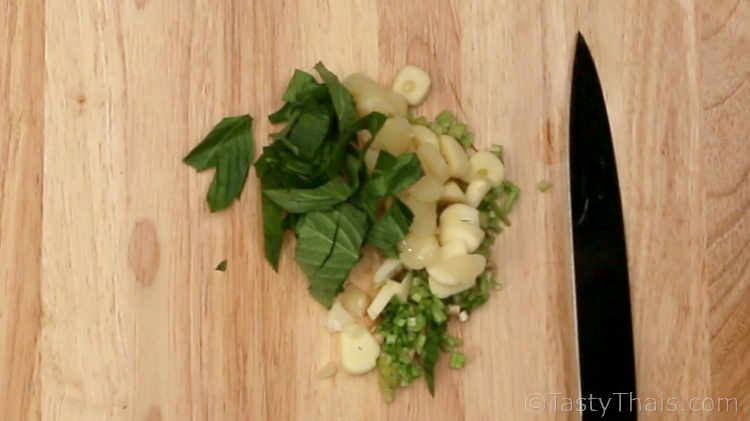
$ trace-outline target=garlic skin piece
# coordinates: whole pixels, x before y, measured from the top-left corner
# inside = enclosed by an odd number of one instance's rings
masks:
[[[408,104],[414,106],[419,104],[425,100],[429,92],[431,85],[431,79],[428,73],[419,67],[412,65],[405,65],[399,72],[394,79],[392,90],[400,94],[405,97]]]
[[[414,151],[424,144],[430,144],[434,146],[439,149],[440,145],[438,135],[430,129],[424,126],[416,124],[412,124],[412,140]]]
[[[340,340],[341,356],[341,365],[344,370],[351,374],[357,375],[366,373],[374,368],[378,357],[380,353],[380,347],[378,343],[371,333],[362,326],[355,324],[346,327],[341,334]]]
[[[423,169],[425,173],[439,180],[441,183],[446,181],[449,177],[449,168],[443,157],[437,147],[428,143],[420,145],[416,152],[420,160]]]
[[[486,151],[482,151],[474,154],[469,160],[470,168],[466,181],[470,182],[477,179],[486,179],[493,186],[497,186],[501,184],[504,179],[504,166],[502,162],[497,156],[490,152]]]
[[[354,323],[354,319],[348,311],[342,305],[339,300],[336,300],[328,312],[326,322],[325,324],[327,329],[332,332],[340,332],[347,326]]]
[[[440,135],[440,149],[449,169],[449,175],[454,178],[464,178],[468,172],[470,167],[468,157],[462,145],[453,137],[446,135]]]
[[[436,262],[426,267],[429,276],[437,282],[446,285],[455,285],[474,284],[478,275],[483,272],[486,266],[486,257],[476,254],[469,254],[440,260],[440,262]]]
[[[412,134],[412,128],[408,121],[402,117],[393,117],[387,119],[376,135],[371,146],[378,149],[382,149],[396,156],[409,151]]]
[[[419,235],[414,233],[410,233],[399,243],[398,248],[400,253],[399,258],[407,268],[415,270],[421,269],[432,262],[435,258],[439,256],[440,247],[435,235]]]
[[[490,191],[491,187],[490,183],[486,180],[482,179],[474,179],[468,186],[466,190],[466,203],[470,206],[475,208],[479,206],[479,205],[484,198],[486,194]]]
[[[464,193],[456,182],[450,181],[445,183],[443,187],[443,191],[439,200],[440,202],[445,203],[462,203],[466,201],[466,198]]]
[[[329,361],[328,363],[319,368],[315,375],[319,379],[326,379],[335,376],[338,368],[337,364],[333,361]]]
[[[370,147],[365,153],[364,160],[365,165],[369,174],[372,174],[376,166],[380,150]]]

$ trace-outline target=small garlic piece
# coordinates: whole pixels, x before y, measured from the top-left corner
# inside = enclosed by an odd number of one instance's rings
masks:
[[[440,240],[441,244],[448,244],[452,242],[459,241],[464,243],[468,252],[473,254],[481,244],[485,236],[485,232],[478,226],[468,222],[458,221],[451,221],[446,223],[441,223],[439,231]]]
[[[460,221],[469,223],[473,225],[479,226],[479,211],[473,207],[463,204],[454,204],[445,208],[440,215],[440,225],[453,221]]]
[[[430,265],[426,267],[429,276],[439,283],[447,285],[455,285],[474,284],[476,279],[484,270],[486,266],[486,257],[476,254],[466,255],[452,257]]]
[[[471,288],[474,284],[466,284],[448,285],[437,282],[433,277],[429,277],[428,281],[428,285],[432,293],[437,297],[441,299],[457,294]]]
[[[439,142],[438,135],[430,129],[424,126],[413,124],[412,127],[412,142],[414,146],[415,150],[423,144],[431,144],[439,149],[440,145]]]
[[[446,181],[449,177],[449,170],[448,166],[440,152],[436,146],[428,143],[420,145],[416,152],[419,158],[425,173],[434,177],[442,182]]]
[[[373,80],[365,75],[357,73],[349,76],[344,79],[342,83],[350,92],[354,98],[357,111],[359,116],[363,116],[375,111],[380,112],[389,116],[406,116],[408,105],[406,99],[402,96],[386,90],[382,88]]]
[[[407,194],[411,197],[422,202],[433,203],[439,200],[443,192],[443,184],[435,178],[429,175],[425,175],[415,183],[407,189]]]
[[[397,156],[409,151],[412,134],[412,128],[408,121],[402,117],[393,117],[387,119],[376,135],[371,146],[376,148],[385,150],[390,153]]]
[[[502,162],[497,156],[490,152],[485,151],[475,153],[469,160],[470,170],[467,179],[468,182],[478,179],[486,179],[494,186],[500,185],[504,178],[504,166]]]
[[[458,316],[459,316],[459,321],[464,322],[468,321],[469,317],[468,313],[464,310],[460,312]]]
[[[450,176],[454,178],[463,178],[468,172],[470,167],[469,164],[469,160],[463,146],[453,137],[446,135],[440,135],[440,150],[448,166]]]
[[[468,249],[464,241],[452,241],[441,246],[441,259],[448,259],[454,257],[468,254]]]
[[[469,206],[477,208],[487,193],[490,191],[491,187],[490,183],[486,180],[482,179],[476,179],[467,186],[466,192],[466,202]]]
[[[443,187],[443,191],[439,201],[445,203],[463,203],[466,199],[464,193],[456,182],[452,181],[446,182]]]
[[[374,278],[374,282],[376,286],[381,286],[387,280],[392,278],[401,271],[403,270],[403,264],[399,259],[395,258],[389,258],[384,261],[379,268],[375,271]]]
[[[419,235],[414,233],[410,233],[400,242],[398,247],[400,252],[399,257],[407,268],[416,270],[421,269],[432,262],[437,257],[439,257],[439,245],[435,235]]]
[[[369,331],[360,325],[354,324],[346,327],[342,333],[340,338],[341,356],[341,364],[343,369],[351,374],[363,374],[371,370],[375,367],[377,359],[380,353],[380,347],[377,341]]]
[[[417,105],[424,100],[429,92],[431,84],[431,80],[429,74],[419,67],[412,65],[407,65],[401,69],[395,78],[392,86],[393,91],[398,93],[405,97],[409,105]]]
[[[413,219],[412,224],[410,227],[410,232],[419,235],[434,235],[437,229],[437,203],[433,202],[431,203],[419,201],[410,196],[403,195],[403,203],[413,212]]]

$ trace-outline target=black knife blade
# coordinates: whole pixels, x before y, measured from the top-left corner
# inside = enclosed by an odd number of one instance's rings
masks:
[[[572,225],[581,397],[588,405],[582,416],[583,420],[603,419],[608,420],[637,420],[637,410],[634,353],[626,243],[615,157],[605,103],[596,68],[587,44],[579,32],[574,61],[571,99],[569,144]]]

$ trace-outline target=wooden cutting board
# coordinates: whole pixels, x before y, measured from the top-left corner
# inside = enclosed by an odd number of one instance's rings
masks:
[[[643,419],[739,418],[750,413],[750,309],[748,200],[750,73],[750,4],[747,0],[630,2],[506,0],[410,2],[368,1],[215,1],[173,0],[29,1],[0,4],[0,391],[0,420],[522,420],[577,419],[577,414],[561,407],[564,397],[578,397],[576,343],[574,338],[567,174],[567,123],[572,54],[577,30],[583,31],[595,56],[606,97],[620,173],[631,272],[639,393],[645,399],[735,397],[739,412],[642,410]],[[210,215],[204,200],[211,174],[195,174],[180,159],[223,116],[250,112],[256,119],[255,135],[261,145],[270,129],[265,116],[277,107],[286,82],[296,67],[309,68],[319,59],[340,75],[361,70],[387,83],[406,62],[426,67],[434,78],[433,94],[419,112],[429,115],[447,107],[474,126],[480,145],[505,144],[509,176],[524,189],[510,228],[499,238],[494,259],[505,288],[454,332],[464,339],[469,362],[464,371],[453,371],[440,362],[434,399],[421,382],[400,393],[392,406],[382,402],[374,375],[317,380],[315,370],[335,356],[334,342],[321,326],[324,310],[309,297],[288,241],[278,275],[263,260],[257,180],[251,176],[241,200],[228,211]],[[544,178],[554,183],[551,192],[539,193],[535,185]],[[225,257],[229,265],[225,274],[212,269]]]

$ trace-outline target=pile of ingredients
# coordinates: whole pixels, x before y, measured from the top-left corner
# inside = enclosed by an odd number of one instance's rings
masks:
[[[504,178],[503,147],[496,145],[485,151],[475,150],[473,132],[451,112],[442,112],[433,120],[413,116],[410,107],[423,103],[431,88],[431,79],[423,69],[407,65],[396,76],[389,91],[363,74],[354,74],[341,81],[320,62],[314,67],[321,79],[297,69],[283,94],[284,105],[268,117],[272,123],[283,124],[254,164],[261,186],[265,257],[277,270],[285,230],[293,230],[296,237],[295,259],[308,278],[310,295],[329,310],[325,324],[331,332],[340,332],[340,361],[327,364],[317,373],[322,377],[334,376],[338,367],[355,376],[376,370],[385,399],[392,402],[397,388],[408,386],[423,375],[431,394],[435,389],[435,366],[442,352],[449,354],[451,368],[460,369],[466,362],[459,339],[447,333],[450,320],[468,321],[470,313],[485,303],[498,284],[488,260],[496,237],[509,222],[508,217],[520,190]],[[227,208],[239,197],[255,157],[251,116],[225,117],[183,161],[199,171],[209,168],[217,169],[206,199],[212,212]],[[374,248],[382,261],[365,283],[349,281],[349,274],[362,257],[364,247]]]

